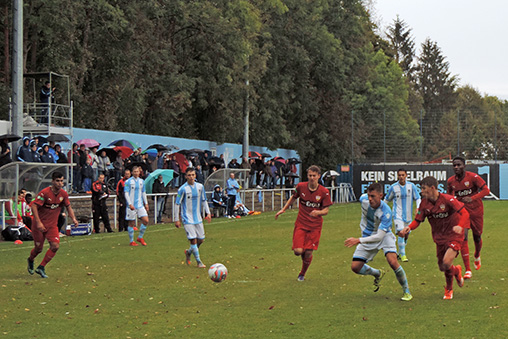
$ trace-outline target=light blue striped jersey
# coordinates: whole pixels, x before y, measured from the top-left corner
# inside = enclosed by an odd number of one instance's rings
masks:
[[[205,210],[205,214],[210,214],[204,186],[200,183],[196,182],[192,186],[186,183],[181,186],[178,191],[176,200],[176,204],[181,206],[182,223],[195,225],[203,222],[202,215],[203,208]]]
[[[383,200],[377,209],[374,209],[370,206],[367,194],[363,194],[359,200],[361,204],[362,212],[362,216],[360,226],[362,233],[362,237],[367,237],[373,235],[377,233],[379,229],[383,230],[387,232],[391,232],[392,224],[392,213],[390,207]]]
[[[413,200],[417,202],[417,208],[419,204],[421,199],[417,189],[416,185],[411,182],[407,181],[403,187],[398,181],[391,185],[385,198],[386,201],[393,201],[393,218],[399,220],[406,222],[411,222],[413,218]]]
[[[146,193],[144,180],[140,178],[130,177],[125,183],[124,189],[124,193],[127,205],[133,205],[137,209],[142,207],[146,204],[148,204]]]

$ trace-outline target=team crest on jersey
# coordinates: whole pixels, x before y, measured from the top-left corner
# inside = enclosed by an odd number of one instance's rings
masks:
[[[445,205],[443,204],[441,204],[440,207],[441,210],[444,210],[445,209]]]
[[[318,201],[322,198],[320,196],[316,196],[316,200]]]
[[[63,200],[63,197],[61,197],[59,198],[60,202]]]
[[[466,187],[469,187],[470,184],[469,181],[467,181],[464,183]]]

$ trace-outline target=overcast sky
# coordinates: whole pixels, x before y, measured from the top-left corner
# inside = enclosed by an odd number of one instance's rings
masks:
[[[459,76],[459,85],[470,85],[484,94],[497,96],[502,99],[508,100],[508,68],[505,64],[508,57],[508,0],[488,0],[484,1],[460,0],[372,0],[374,12],[373,20],[386,32],[386,27],[393,22],[397,15],[411,27],[418,56],[421,50],[421,45],[427,37],[437,43],[450,65],[451,74]]]

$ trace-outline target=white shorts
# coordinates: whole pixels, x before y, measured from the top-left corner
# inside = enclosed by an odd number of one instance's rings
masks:
[[[184,224],[184,228],[186,232],[188,240],[189,239],[204,239],[205,235],[203,223],[198,223],[200,224]]]
[[[385,255],[392,252],[397,253],[396,243],[396,239],[392,232],[388,232],[380,243],[371,243],[361,244],[363,243],[358,244],[355,251],[353,255],[353,259],[360,259],[366,262],[372,261],[378,252],[379,250],[383,250]]]
[[[394,219],[395,231],[396,234],[406,227],[411,223],[409,222],[405,222],[402,220],[398,219]]]
[[[131,211],[130,207],[127,207],[126,212],[126,216],[125,220],[130,220],[128,221],[136,220],[136,214],[138,218],[147,217],[148,215],[146,209],[143,207],[132,210]]]

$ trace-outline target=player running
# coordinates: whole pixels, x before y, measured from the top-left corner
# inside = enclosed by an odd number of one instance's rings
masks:
[[[62,173],[58,172],[53,172],[51,186],[44,189],[38,194],[32,205],[33,220],[32,233],[35,245],[30,254],[27,260],[28,264],[28,273],[32,275],[35,273],[39,274],[42,278],[48,278],[44,268],[50,260],[54,257],[59,248],[60,238],[58,226],[58,220],[62,207],[66,207],[70,217],[76,226],[79,225],[69,201],[67,192],[62,189],[64,185],[64,177]],[[43,259],[40,265],[34,271],[34,258],[43,251],[44,240],[48,241],[50,246]]]
[[[412,221],[413,211],[413,201],[416,201],[416,207],[418,208],[421,201],[417,188],[412,182],[407,181],[407,171],[401,168],[397,171],[398,181],[391,185],[385,198],[386,201],[393,201],[393,217],[396,233],[397,234]],[[397,236],[397,241],[400,259],[404,262],[408,261],[406,254],[407,235],[406,237]]]
[[[191,265],[191,253],[196,258],[198,268],[204,268],[207,266],[200,260],[199,249],[200,245],[204,242],[205,236],[202,215],[203,209],[205,213],[205,220],[210,223],[211,221],[211,216],[204,187],[201,183],[196,182],[196,170],[190,167],[186,169],[185,175],[187,182],[179,188],[175,202],[177,207],[177,219],[174,224],[177,228],[181,227],[182,221],[190,244],[190,248],[185,250],[186,264]]]
[[[484,212],[482,198],[488,195],[490,191],[484,180],[477,174],[465,170],[465,159],[457,155],[453,160],[453,165],[455,176],[450,177],[447,182],[447,193],[456,197],[456,199],[463,203],[469,214],[470,224],[475,245],[474,262],[475,269],[479,270],[481,266],[480,254],[482,247],[483,219]],[[472,275],[470,264],[468,241],[468,233],[466,229],[464,240],[460,251],[462,256],[466,271],[464,275],[464,279],[470,279]]]
[[[296,199],[300,198],[298,215],[295,224],[293,235],[293,244],[292,249],[296,256],[301,256],[302,260],[302,268],[298,276],[297,281],[305,281],[305,275],[313,259],[313,251],[318,249],[321,233],[323,221],[322,216],[327,215],[329,210],[329,206],[332,205],[329,192],[327,189],[318,183],[321,174],[321,170],[317,165],[312,165],[307,170],[307,174],[308,182],[302,182],[297,185],[293,194],[282,209],[275,215],[275,220],[288,209]]]
[[[463,286],[464,280],[462,276],[462,269],[460,265],[453,265],[453,260],[457,256],[464,238],[464,229],[469,228],[469,214],[462,203],[450,195],[438,193],[438,182],[434,177],[430,176],[423,179],[420,184],[421,188],[421,193],[423,198],[415,218],[411,224],[406,227],[400,232],[401,236],[407,235],[410,231],[416,229],[427,217],[431,226],[433,239],[436,244],[439,269],[445,274],[446,282],[445,293],[443,299],[453,299],[453,278],[455,278],[459,287]]]
[[[374,292],[378,291],[380,287],[380,283],[385,274],[384,270],[370,267],[367,263],[373,260],[381,248],[384,252],[386,260],[395,273],[397,279],[403,290],[402,301],[409,301],[413,299],[408,286],[407,277],[404,270],[397,260],[397,251],[395,241],[395,237],[391,230],[392,228],[392,213],[390,207],[382,200],[383,194],[383,186],[379,183],[373,183],[367,189],[367,194],[363,194],[359,200],[361,204],[362,214],[360,225],[362,233],[360,238],[351,237],[345,240],[345,246],[349,247],[357,246],[353,256],[351,267],[352,271],[360,275],[370,275],[374,276]]]
[[[125,221],[128,221],[128,233],[130,241],[130,246],[139,246],[134,240],[134,230],[136,215],[142,222],[137,240],[140,243],[144,246],[148,246],[143,237],[148,225],[148,212],[149,208],[146,193],[144,180],[139,177],[140,173],[140,167],[134,166],[132,170],[132,176],[124,183],[124,194],[127,206]]]

